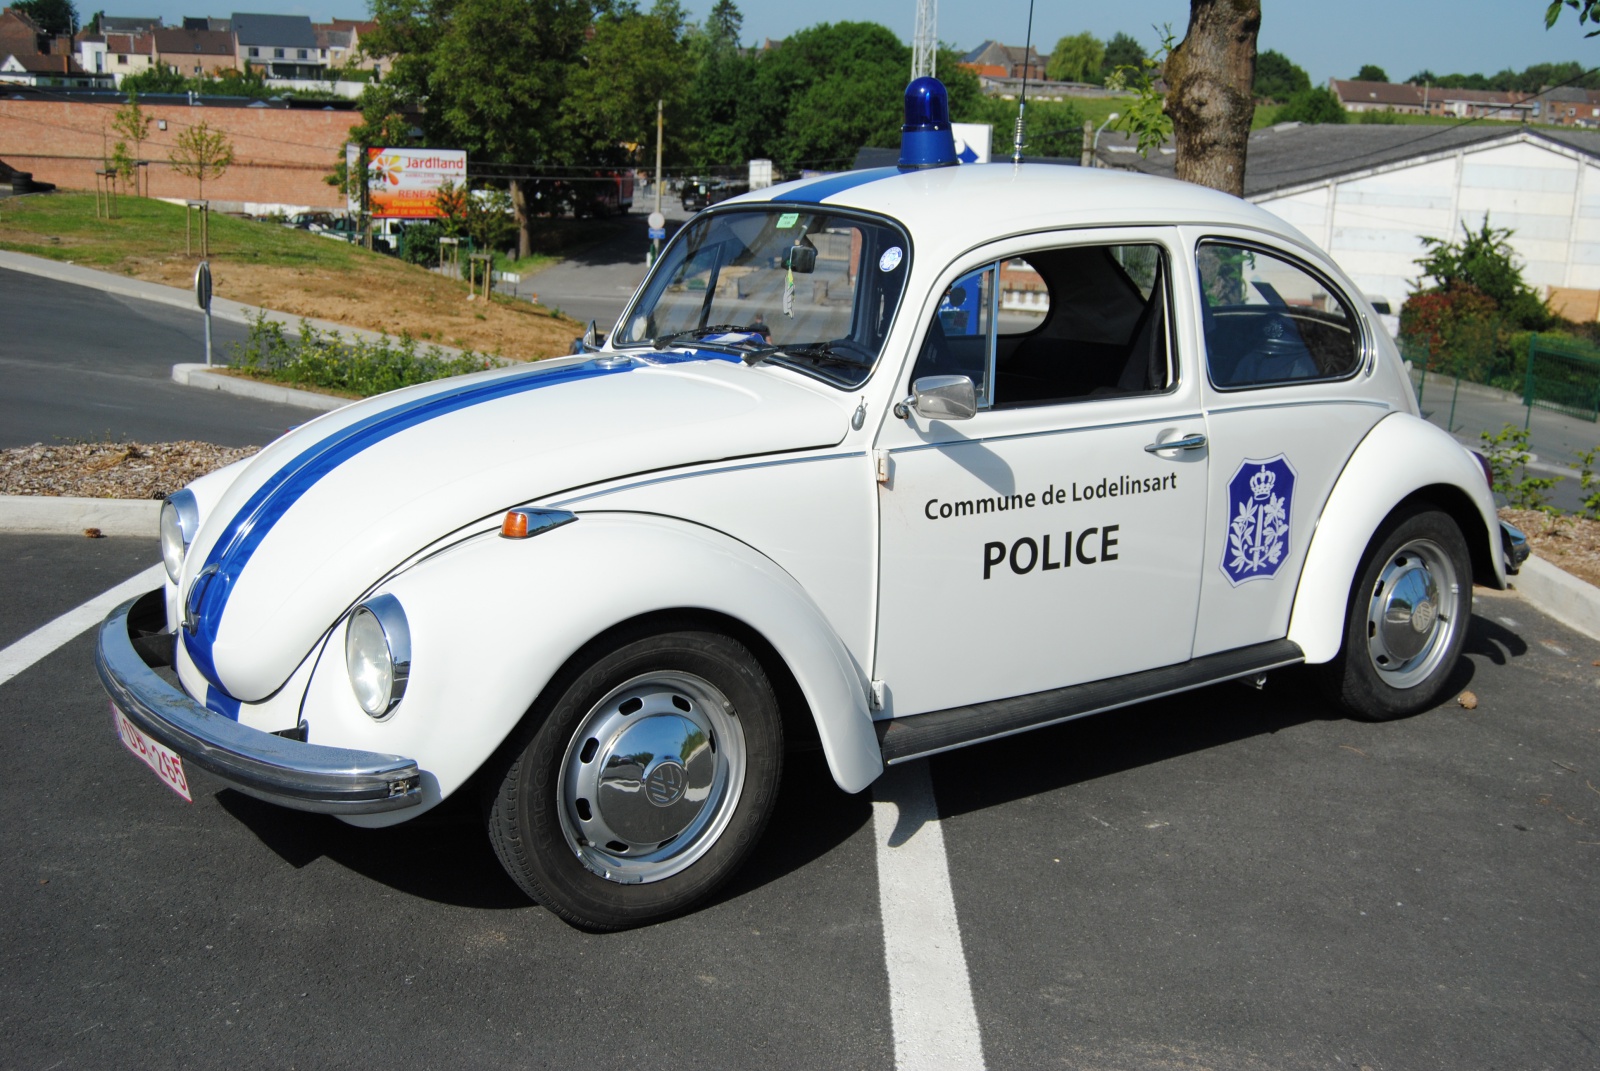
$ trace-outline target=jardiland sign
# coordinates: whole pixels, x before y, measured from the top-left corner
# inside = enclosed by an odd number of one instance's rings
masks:
[[[439,216],[436,200],[437,191],[446,184],[464,184],[467,176],[467,152],[459,150],[387,148],[369,148],[368,153],[369,212],[374,219],[408,219],[435,218]]]

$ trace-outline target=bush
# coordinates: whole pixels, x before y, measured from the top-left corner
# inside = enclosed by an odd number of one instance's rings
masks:
[[[1317,87],[1296,92],[1275,116],[1278,123],[1294,121],[1309,124],[1342,124],[1348,122],[1348,116],[1338,98],[1329,88]]]
[[[233,347],[233,366],[257,378],[323,388],[365,397],[421,383],[496,367],[496,359],[469,351],[451,358],[434,346],[419,354],[415,340],[403,333],[397,343],[385,335],[375,342],[326,335],[301,319],[298,337],[286,336],[282,324],[260,315],[252,318],[248,342]]]
[[[402,259],[407,262],[431,268],[439,265],[439,240],[444,234],[444,228],[437,222],[428,221],[407,226],[400,237],[400,251]]]

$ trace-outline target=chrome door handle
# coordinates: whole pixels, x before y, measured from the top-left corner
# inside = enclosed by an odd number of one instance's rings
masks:
[[[1165,442],[1158,442],[1149,444],[1144,447],[1146,452],[1155,453],[1170,450],[1197,450],[1205,447],[1207,443],[1206,435],[1200,434],[1193,434],[1188,436]]]

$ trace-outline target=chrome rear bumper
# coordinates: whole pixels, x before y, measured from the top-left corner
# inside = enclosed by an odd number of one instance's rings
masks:
[[[1500,522],[1502,550],[1507,575],[1515,575],[1529,556],[1530,549],[1523,531],[1503,520]]]
[[[170,664],[170,635],[164,633],[164,594],[160,589],[117,606],[99,629],[95,668],[114,705],[140,729],[193,764],[203,768],[244,793],[288,808],[339,815],[371,814],[416,806],[421,802],[420,775],[416,762],[399,756],[316,745],[253,729],[221,716],[190,698],[150,667]]]

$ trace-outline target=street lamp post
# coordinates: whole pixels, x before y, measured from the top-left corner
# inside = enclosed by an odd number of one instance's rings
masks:
[[[1091,166],[1099,167],[1097,154],[1098,146],[1098,142],[1101,134],[1108,125],[1120,117],[1119,112],[1111,112],[1095,132],[1092,142],[1091,151]]]

